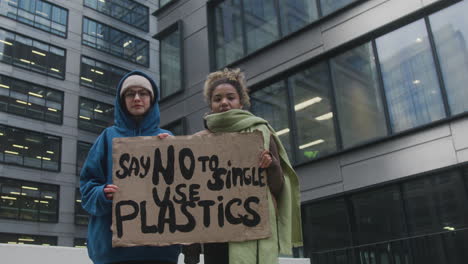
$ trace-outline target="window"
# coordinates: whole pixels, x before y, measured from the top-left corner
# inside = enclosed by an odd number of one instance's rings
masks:
[[[289,157],[293,157],[291,147],[291,133],[290,122],[288,114],[288,100],[287,87],[285,81],[280,81],[254,92],[250,94],[251,102],[251,111],[268,121],[276,132],[287,152]]]
[[[322,17],[326,16],[350,5],[359,0],[292,0],[288,1],[274,0],[226,0],[224,1],[210,1],[213,3],[209,8],[210,20],[214,23],[209,23],[210,31],[210,37],[214,45],[215,68],[221,68],[238,60],[308,25]]]
[[[30,244],[34,245],[53,246],[57,246],[57,237],[52,236],[32,235],[24,234],[4,233],[0,233],[0,243],[13,244]]]
[[[81,203],[81,194],[78,188],[77,188],[75,192],[75,224],[78,225],[87,225],[88,223],[89,214],[82,208]]]
[[[343,144],[344,148],[360,143],[387,135],[387,130],[383,105],[379,87],[376,65],[372,48],[371,43],[367,43],[331,59],[331,67],[333,76],[337,109]]]
[[[183,67],[182,28],[182,23],[179,21],[157,34],[155,38],[159,40],[160,50],[160,83],[161,99],[166,98],[183,90],[183,76],[182,71]]]
[[[92,145],[93,144],[80,141],[78,141],[77,144],[77,152],[76,171],[76,175],[79,176],[82,168],[87,157],[88,153],[92,146]]]
[[[326,63],[320,63],[304,70],[288,78],[289,84],[294,94],[293,100],[294,104],[295,119],[297,126],[297,143],[296,150],[298,162],[303,162],[311,159],[329,154],[336,151],[337,147],[335,135],[334,120],[335,119],[331,104],[331,83],[329,71]]]
[[[87,242],[86,238],[75,238],[74,241],[74,247],[81,248],[86,248],[87,244]]]
[[[60,171],[61,141],[60,137],[50,135],[8,126],[0,125],[0,162],[15,165],[40,169],[54,171]]]
[[[65,61],[66,59],[65,50],[37,40],[0,28],[0,61],[35,72],[61,79],[65,79]]]
[[[149,42],[145,40],[129,34],[109,26],[85,17],[83,19],[83,27],[82,44],[99,50],[124,59],[142,66],[149,67]]]
[[[0,111],[11,113],[39,120],[43,120],[48,122],[60,124],[62,123],[64,93],[62,92],[10,77],[4,75],[0,75]]]
[[[312,263],[320,264],[337,263],[400,263],[404,264],[415,263],[466,263],[468,259],[467,247],[468,237],[468,214],[465,209],[468,202],[468,190],[463,183],[468,179],[467,174],[468,166],[433,173],[367,190],[302,205],[302,214],[304,233],[304,253],[306,257],[310,257]]]
[[[468,75],[465,73],[468,72],[468,50],[466,46],[466,40],[468,37],[468,26],[464,21],[465,15],[468,9],[468,4],[465,0],[461,2],[432,15],[429,17],[440,64],[450,107],[452,114],[458,114],[468,110],[468,90],[463,88],[468,81]]]
[[[45,1],[39,0],[0,0],[0,15],[13,19],[20,22],[61,37],[67,38],[68,11],[63,8]]]
[[[376,43],[381,66],[384,85],[389,111],[390,119],[394,132],[398,132],[444,118],[446,116],[440,90],[439,84],[426,28],[423,20],[419,20],[397,30],[389,33],[377,39]]]
[[[0,192],[1,196],[0,203],[0,218],[22,220],[40,222],[50,222],[54,223],[58,222],[58,203],[59,187],[60,186],[35,182],[31,182],[7,178],[0,177]]]
[[[130,25],[144,31],[148,32],[148,28],[149,12],[147,7],[134,1],[126,0],[108,0],[104,1],[96,0],[84,0],[84,5],[106,15],[110,16],[120,21]]]
[[[184,118],[177,120],[166,125],[161,127],[162,128],[168,130],[174,134],[176,136],[180,136],[185,135],[187,134],[186,127],[186,123],[185,118]]]
[[[115,95],[118,83],[127,72],[129,72],[128,70],[111,65],[104,62],[95,60],[88,57],[81,57],[81,67],[80,84],[87,87],[104,92],[110,94]]]
[[[100,133],[107,127],[112,125],[114,120],[114,106],[110,105],[99,102],[81,97],[80,96],[79,105],[78,128],[88,131],[96,133]]]

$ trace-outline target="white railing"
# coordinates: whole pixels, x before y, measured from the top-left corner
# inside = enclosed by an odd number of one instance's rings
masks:
[[[79,248],[52,246],[22,245],[0,244],[0,263],[31,264],[29,263],[50,264],[92,264],[88,257],[86,249]],[[279,264],[310,264],[310,259],[280,258]],[[178,264],[184,264],[183,255],[180,254]],[[202,255],[200,259],[200,264],[204,264]]]

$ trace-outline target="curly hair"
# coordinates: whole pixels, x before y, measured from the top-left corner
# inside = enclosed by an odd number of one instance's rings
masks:
[[[238,68],[234,69],[224,68],[224,70],[213,72],[208,75],[206,80],[204,84],[204,94],[205,100],[211,107],[211,98],[214,90],[218,85],[223,84],[231,84],[235,88],[238,93],[240,99],[240,103],[245,107],[250,107],[250,98],[248,93],[249,91],[246,84],[245,77],[244,73]]]

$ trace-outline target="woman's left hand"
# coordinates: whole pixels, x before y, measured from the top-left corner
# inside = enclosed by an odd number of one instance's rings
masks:
[[[271,165],[272,161],[272,157],[269,151],[270,150],[264,150],[261,154],[260,158],[260,162],[259,167],[262,168],[267,168]]]
[[[157,135],[159,139],[164,139],[171,136],[170,134],[166,133],[162,133]]]

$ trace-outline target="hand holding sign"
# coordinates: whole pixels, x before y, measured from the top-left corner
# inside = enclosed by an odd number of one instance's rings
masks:
[[[200,136],[170,137],[160,141],[157,137],[122,138],[113,139],[113,168],[114,182],[120,189],[114,194],[113,215],[113,246],[162,245],[183,243],[241,241],[259,239],[270,236],[268,217],[267,184],[263,169],[259,167],[258,157],[262,153],[263,145],[261,133],[242,134],[234,133]],[[268,164],[268,156],[261,163]]]

